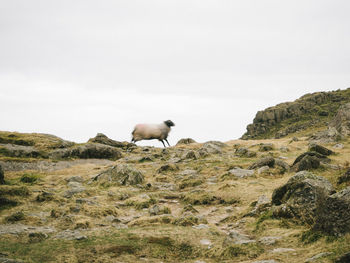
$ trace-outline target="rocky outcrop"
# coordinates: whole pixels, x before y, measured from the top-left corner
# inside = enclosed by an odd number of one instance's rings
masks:
[[[88,144],[80,145],[75,147],[64,149],[62,149],[56,150],[50,153],[50,157],[55,159],[72,158],[76,158],[89,159],[93,158],[100,159],[107,159],[116,160],[122,157],[122,155],[120,151],[114,147],[102,144],[96,143],[86,143]]]
[[[118,165],[104,171],[95,177],[94,178],[93,180],[101,182],[114,182],[120,185],[134,185],[143,183],[144,179],[142,172],[134,168],[129,165]]]
[[[87,141],[90,143],[96,143],[108,145],[113,147],[124,148],[122,149],[127,149],[131,147],[135,146],[135,144],[127,142],[121,142],[113,140],[109,138],[105,135],[101,133],[99,133],[93,138],[91,138]]]
[[[32,146],[26,146],[11,144],[0,144],[0,153],[5,156],[11,157],[26,158],[47,158],[47,154],[44,152],[37,149],[36,147]]]
[[[346,90],[340,90],[329,92],[319,92],[305,95],[293,102],[288,102],[279,104],[273,107],[270,107],[262,111],[257,112],[252,124],[247,125],[247,132],[241,137],[244,139],[280,138],[292,133],[312,127],[312,126],[327,122],[335,115],[340,105],[344,104],[350,101],[350,88]],[[342,113],[337,114],[336,120],[333,124],[343,133],[350,134],[350,126],[345,123],[350,123],[349,106],[344,107]]]
[[[183,138],[179,140],[176,145],[187,144],[196,143],[196,141],[190,138]]]
[[[350,103],[348,103],[340,107],[335,117],[331,122],[329,126],[332,127],[333,127],[343,136],[349,136],[350,134]]]
[[[344,234],[350,232],[350,187],[347,188],[326,198],[324,202],[321,202],[319,207],[317,210],[316,218],[314,228],[315,229],[331,235],[339,236]]]
[[[286,184],[274,190],[272,197],[272,204],[278,206],[274,208],[274,215],[278,217],[292,217],[306,224],[313,225],[314,222],[317,215],[320,204],[326,200],[328,196],[335,192],[334,188],[328,180],[320,176],[316,176],[310,172],[302,171],[290,178]]]
[[[330,161],[331,160],[324,155],[317,152],[309,151],[298,156],[294,162],[292,166],[292,169],[297,172],[307,170],[315,169],[319,167],[320,167],[321,163],[329,163]]]

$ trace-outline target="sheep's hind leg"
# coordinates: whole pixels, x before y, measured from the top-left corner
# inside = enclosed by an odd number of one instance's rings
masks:
[[[164,147],[165,149],[166,147],[166,145],[165,145],[163,140],[160,140],[162,143]]]
[[[170,148],[170,145],[167,139],[165,139],[165,140],[169,146]]]

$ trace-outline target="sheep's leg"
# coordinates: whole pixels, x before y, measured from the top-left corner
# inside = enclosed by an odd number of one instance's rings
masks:
[[[165,149],[166,147],[166,145],[165,145],[163,140],[160,140],[162,143],[164,147]]]
[[[165,140],[169,146],[170,148],[170,145],[167,139],[165,139]]]

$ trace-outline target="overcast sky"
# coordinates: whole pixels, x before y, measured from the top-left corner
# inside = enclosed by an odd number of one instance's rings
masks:
[[[190,137],[200,142],[211,140],[226,141],[240,137],[246,130],[247,124],[251,123],[257,111],[282,102],[295,100],[306,93],[350,88],[350,0],[295,0],[291,1],[271,0],[196,0],[146,0],[75,1],[51,0],[0,0],[0,130],[24,132],[37,132],[54,134],[68,140],[83,142],[101,132],[116,140],[130,140],[133,127],[138,123],[159,123],[170,118],[176,125],[169,136],[169,143],[174,144],[181,138]],[[146,142],[137,144],[162,146],[159,142]]]

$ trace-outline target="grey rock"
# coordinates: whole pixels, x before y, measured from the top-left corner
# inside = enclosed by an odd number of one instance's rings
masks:
[[[100,159],[107,159],[116,160],[121,158],[122,156],[121,152],[116,148],[108,145],[97,143],[86,143],[88,144],[80,145],[75,147],[64,149],[56,150],[50,153],[49,155],[50,157],[55,159],[66,158],[76,158],[89,159],[93,158]]]
[[[278,217],[293,217],[312,226],[315,221],[315,218],[318,213],[319,204],[323,202],[329,195],[334,193],[335,191],[331,183],[325,178],[320,176],[316,176],[309,172],[303,171],[297,173],[289,179],[286,184],[274,190],[272,197],[272,204],[276,205],[280,207],[274,209],[274,215]]]
[[[338,180],[337,183],[340,184],[345,182],[349,182],[350,180],[350,168],[348,168],[346,172],[342,175],[339,177],[338,176]]]
[[[274,147],[272,143],[263,143],[265,144],[261,144],[259,147],[259,151],[263,151],[263,152],[267,151],[271,151],[274,150]]]
[[[242,244],[255,243],[256,241],[257,240],[249,239],[251,238],[247,235],[240,233],[239,232],[235,230],[231,230],[229,234],[225,240],[224,243],[225,245],[229,245],[231,243],[240,245]]]
[[[77,182],[81,183],[85,180],[80,176],[73,176],[69,178],[64,179],[68,182]]]
[[[220,149],[224,146],[218,146],[218,144],[215,144],[211,142],[208,142],[204,144],[199,150],[199,154],[203,156],[203,154],[201,154],[201,152],[205,152],[209,154],[222,154],[222,150]]]
[[[350,103],[348,103],[346,104],[341,106],[338,111],[336,115],[329,125],[330,127],[334,127],[341,135],[345,136],[349,136],[350,134]]]
[[[344,144],[338,143],[339,144],[335,144],[333,147],[333,148],[338,149],[343,149],[344,148]]]
[[[208,229],[210,227],[208,225],[204,224],[198,224],[200,225],[195,225],[191,227],[198,230],[204,229]]]
[[[168,163],[168,164],[163,165],[157,169],[157,173],[162,173],[171,171],[175,171],[179,170],[178,166],[177,165],[172,163]]]
[[[290,170],[290,168],[289,164],[284,161],[279,159],[275,159],[275,165],[280,167],[282,168],[284,172],[286,172]]]
[[[284,153],[289,152],[289,148],[285,146],[283,146],[279,148],[280,151]]]
[[[269,166],[263,166],[259,168],[258,168],[257,172],[259,175],[267,172],[271,169],[270,168]]]
[[[114,182],[120,185],[135,185],[140,184],[144,182],[144,177],[141,171],[138,170],[129,165],[125,164],[120,164],[106,170],[101,173],[95,177],[94,178],[95,181],[103,182],[104,181],[110,182]]]
[[[268,237],[263,237],[258,240],[258,242],[264,245],[268,245],[268,246],[276,244],[277,241],[283,239],[280,237],[266,236]]]
[[[320,159],[315,156],[307,155],[304,156],[304,157],[299,160],[301,161],[296,162],[293,165],[293,170],[297,172],[302,171],[314,169],[316,169],[321,166],[319,165],[321,164]]]
[[[195,160],[199,158],[199,154],[192,150],[186,152],[185,153],[182,157],[183,160],[191,159]]]
[[[1,256],[0,257],[0,263],[25,263],[25,261],[20,260],[16,259],[16,260]]]
[[[275,163],[275,159],[272,157],[266,157],[262,158],[252,164],[248,169],[255,169],[265,166],[274,167]]]
[[[127,149],[134,147],[136,147],[136,145],[132,143],[126,142],[121,142],[113,140],[109,138],[105,135],[101,133],[99,133],[93,138],[91,138],[87,141],[91,143],[96,143],[108,145],[114,147],[122,148]]]
[[[314,152],[316,152],[325,156],[330,156],[328,155],[334,154],[334,152],[330,150],[325,147],[318,144],[312,143],[309,147],[309,151]]]
[[[176,145],[187,144],[196,143],[196,141],[190,138],[183,138],[179,140]]]
[[[42,158],[48,157],[46,153],[37,149],[33,146],[26,146],[11,144],[0,144],[0,146],[2,149],[2,154],[6,156],[12,157],[27,158],[35,158],[44,157]]]
[[[251,151],[249,150],[245,147],[241,147],[239,148],[235,151],[235,155],[239,156],[240,157],[246,157],[251,158],[256,156],[257,155],[256,152]]]
[[[65,230],[52,237],[55,239],[73,240],[80,240],[87,239],[87,236],[83,235],[81,231],[79,230]]]
[[[247,216],[254,216],[260,214],[262,212],[267,210],[271,205],[271,200],[267,197],[264,195],[260,195],[258,199],[253,210],[248,213]]]
[[[160,212],[160,207],[158,205],[154,205],[150,208],[149,209],[149,214],[152,216],[158,215]]]
[[[254,175],[254,170],[241,169],[241,168],[236,167],[234,168],[230,170],[229,169],[229,173],[235,176],[235,177],[242,178],[250,177]]]
[[[312,227],[316,230],[321,231],[329,235],[340,236],[350,232],[350,186],[341,191],[325,198],[322,201],[319,205],[314,226]]]
[[[332,252],[322,252],[324,253],[320,253],[316,255],[315,255],[312,257],[306,260],[305,262],[312,262],[316,261],[321,258],[329,256],[333,254]]]
[[[36,227],[27,225],[19,224],[0,224],[0,235],[7,234],[13,234],[17,235],[23,233],[37,232],[46,233],[52,233],[56,231],[55,228],[51,227]]]
[[[297,250],[290,248],[276,248],[272,250],[271,253],[285,253],[290,252],[294,252]]]

